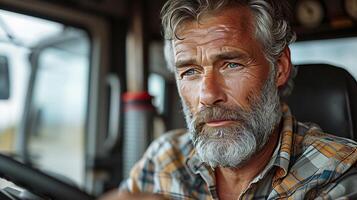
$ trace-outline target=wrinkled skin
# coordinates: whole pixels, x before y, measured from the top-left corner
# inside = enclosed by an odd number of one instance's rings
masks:
[[[199,21],[188,21],[183,23],[177,32],[178,39],[173,40],[177,85],[181,98],[188,107],[193,115],[204,108],[219,105],[227,107],[239,107],[248,111],[253,96],[258,96],[262,88],[268,77],[270,69],[270,64],[265,57],[261,43],[255,37],[253,18],[250,10],[245,7],[235,7],[226,9],[217,13],[204,15],[200,17]],[[277,62],[276,88],[282,87],[286,83],[290,73],[290,53],[287,47],[281,57]],[[227,121],[215,121],[206,125],[214,127],[226,125],[233,122]]]
[[[249,100],[251,96],[259,94],[263,85],[268,77],[270,66],[264,55],[260,42],[255,39],[254,34],[254,28],[250,22],[252,17],[248,9],[235,9],[228,9],[213,16],[203,16],[199,22],[195,21],[190,21],[183,24],[177,34],[180,39],[174,39],[174,56],[177,69],[176,75],[178,88],[181,96],[193,114],[197,112],[205,106],[224,105],[228,107],[238,107],[249,109],[250,104]],[[232,122],[210,123],[211,126],[217,126],[231,123]],[[277,85],[282,85],[285,80],[278,80]]]

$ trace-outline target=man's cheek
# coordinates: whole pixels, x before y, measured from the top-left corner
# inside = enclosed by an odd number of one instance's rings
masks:
[[[195,88],[193,87],[189,87],[183,84],[178,83],[178,89],[180,97],[182,102],[187,108],[191,113],[195,113],[199,102],[198,92],[195,92]]]

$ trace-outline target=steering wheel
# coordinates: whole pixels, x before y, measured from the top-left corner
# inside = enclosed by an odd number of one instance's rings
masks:
[[[47,175],[44,173],[34,168],[21,163],[7,156],[0,154],[0,177],[4,178],[30,191],[35,194],[45,198],[65,200],[71,199],[90,200],[94,200],[94,197],[80,190],[80,189]]]

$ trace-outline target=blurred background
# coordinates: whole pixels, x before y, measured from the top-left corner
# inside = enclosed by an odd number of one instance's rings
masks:
[[[174,77],[166,68],[163,56],[163,43],[161,32],[159,13],[165,0],[128,0],[0,0],[0,151],[54,176],[76,185],[93,194],[100,194],[108,189],[117,187],[122,179],[127,176],[131,167],[141,156],[147,145],[156,137],[171,129],[185,127],[179,99],[175,87]],[[357,0],[290,0],[293,15],[291,21],[297,34],[297,42],[290,46],[293,64],[318,63],[332,64],[345,69],[357,79]]]

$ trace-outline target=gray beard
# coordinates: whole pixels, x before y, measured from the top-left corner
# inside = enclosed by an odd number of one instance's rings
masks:
[[[275,73],[271,71],[269,77],[263,87],[260,95],[256,96],[252,95],[248,98],[250,103],[250,112],[238,107],[227,107],[217,106],[204,108],[194,116],[193,116],[186,103],[182,99],[183,110],[192,141],[201,160],[213,168],[220,166],[234,168],[238,167],[250,159],[254,154],[262,149],[267,142],[274,130],[275,126],[279,124],[281,118],[280,101],[277,89],[275,85]],[[211,127],[205,126],[205,122],[216,119],[237,121],[238,122],[226,127]]]

